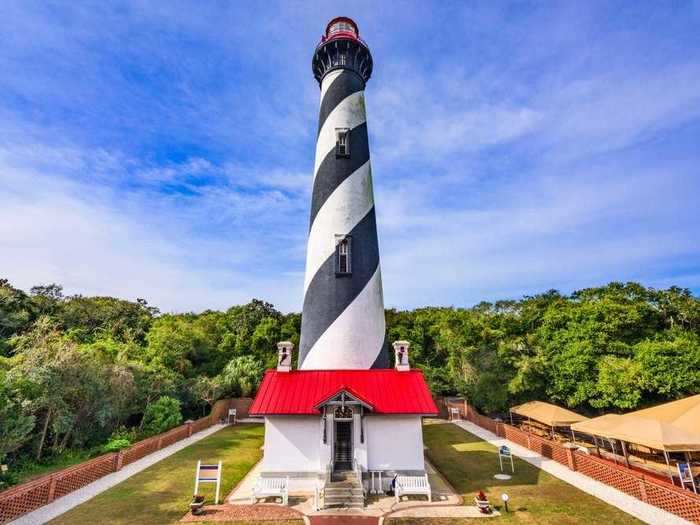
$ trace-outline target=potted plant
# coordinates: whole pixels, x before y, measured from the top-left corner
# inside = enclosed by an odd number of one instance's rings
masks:
[[[201,515],[203,512],[203,508],[205,499],[204,496],[195,494],[192,499],[190,505],[190,509],[193,515]]]
[[[479,492],[474,499],[477,506],[480,512],[484,514],[490,514],[492,510],[489,502],[487,497],[483,491],[479,491]]]

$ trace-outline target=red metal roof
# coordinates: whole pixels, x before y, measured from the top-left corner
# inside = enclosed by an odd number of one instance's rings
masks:
[[[437,415],[437,410],[421,370],[399,371],[392,369],[374,369],[372,370],[300,370],[288,372],[278,372],[272,369],[266,372],[257,395],[249,410],[249,415],[317,415],[321,412],[315,407],[344,390],[371,406],[372,412],[378,414],[400,414]]]

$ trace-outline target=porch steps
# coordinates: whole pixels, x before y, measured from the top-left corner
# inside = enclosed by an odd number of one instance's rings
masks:
[[[324,508],[347,508],[360,509],[364,507],[364,495],[361,482],[357,478],[354,472],[350,472],[334,473],[331,481],[326,484],[324,490]]]

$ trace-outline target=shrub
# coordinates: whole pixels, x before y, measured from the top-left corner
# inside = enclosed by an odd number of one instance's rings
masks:
[[[116,439],[110,439],[102,448],[102,453],[117,452],[125,448],[131,447],[131,440],[124,438],[118,438]]]
[[[169,396],[162,396],[157,400],[146,408],[143,418],[143,426],[146,434],[151,435],[161,433],[180,424],[182,421],[180,402],[176,399]]]

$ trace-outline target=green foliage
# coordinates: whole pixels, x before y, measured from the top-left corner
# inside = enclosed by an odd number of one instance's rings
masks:
[[[635,358],[639,362],[642,383],[646,390],[656,393],[665,397],[680,397],[686,393],[700,392],[700,336],[696,333],[674,329],[668,333],[661,334],[656,338],[639,342],[635,347]]]
[[[116,439],[110,439],[102,448],[102,452],[106,453],[113,452],[117,452],[120,450],[130,447],[132,443],[129,439],[123,438]]]
[[[147,407],[143,417],[143,426],[144,430],[147,435],[155,435],[166,431],[178,425],[182,422],[181,404],[179,400],[168,396],[162,396]]]
[[[36,418],[31,413],[27,402],[22,400],[20,393],[15,390],[4,372],[0,370],[0,463],[3,463],[7,455],[21,447],[25,442],[34,428]]]
[[[36,316],[36,309],[27,294],[11,286],[6,279],[0,279],[0,355],[9,355],[11,350],[10,343],[10,338],[21,333],[28,328]]]
[[[239,357],[234,357],[225,367],[221,374],[222,393],[226,396],[231,396],[235,397],[240,396],[246,397],[252,395],[256,389],[262,377],[264,369],[263,365],[256,359],[252,356],[241,356]]]
[[[178,425],[183,418],[200,417],[218,398],[254,395],[265,369],[275,367],[277,341],[290,339],[298,348],[301,317],[298,313],[284,314],[259,299],[221,311],[162,315],[143,300],[129,301],[108,297],[64,296],[60,285],[48,284],[32,288],[28,294],[0,279],[0,452],[11,465],[40,466],[62,461],[70,451],[98,451],[107,441],[127,440],[131,442]],[[633,283],[613,283],[564,295],[554,290],[517,300],[480,303],[471,308],[426,307],[410,311],[386,310],[387,341],[403,339],[411,341],[410,364],[423,370],[434,395],[466,395],[481,411],[503,414],[510,405],[534,399],[550,400],[587,413],[630,410],[700,392],[700,300],[684,289],[673,287],[660,291]]]
[[[642,397],[641,364],[630,358],[623,358],[609,355],[601,358],[598,368],[597,396],[590,401],[592,406],[605,408],[610,407],[621,409],[633,409],[638,405]]]
[[[505,412],[510,405],[533,399],[549,400],[590,413],[631,409],[700,392],[700,301],[685,290],[675,287],[658,291],[635,283],[612,283],[606,286],[581,290],[565,296],[553,290],[517,301],[481,303],[470,309],[428,308],[407,312],[387,311],[387,328],[390,340],[402,338],[412,342],[411,361],[423,369],[433,392],[445,394],[466,394],[477,407],[488,412]]]

